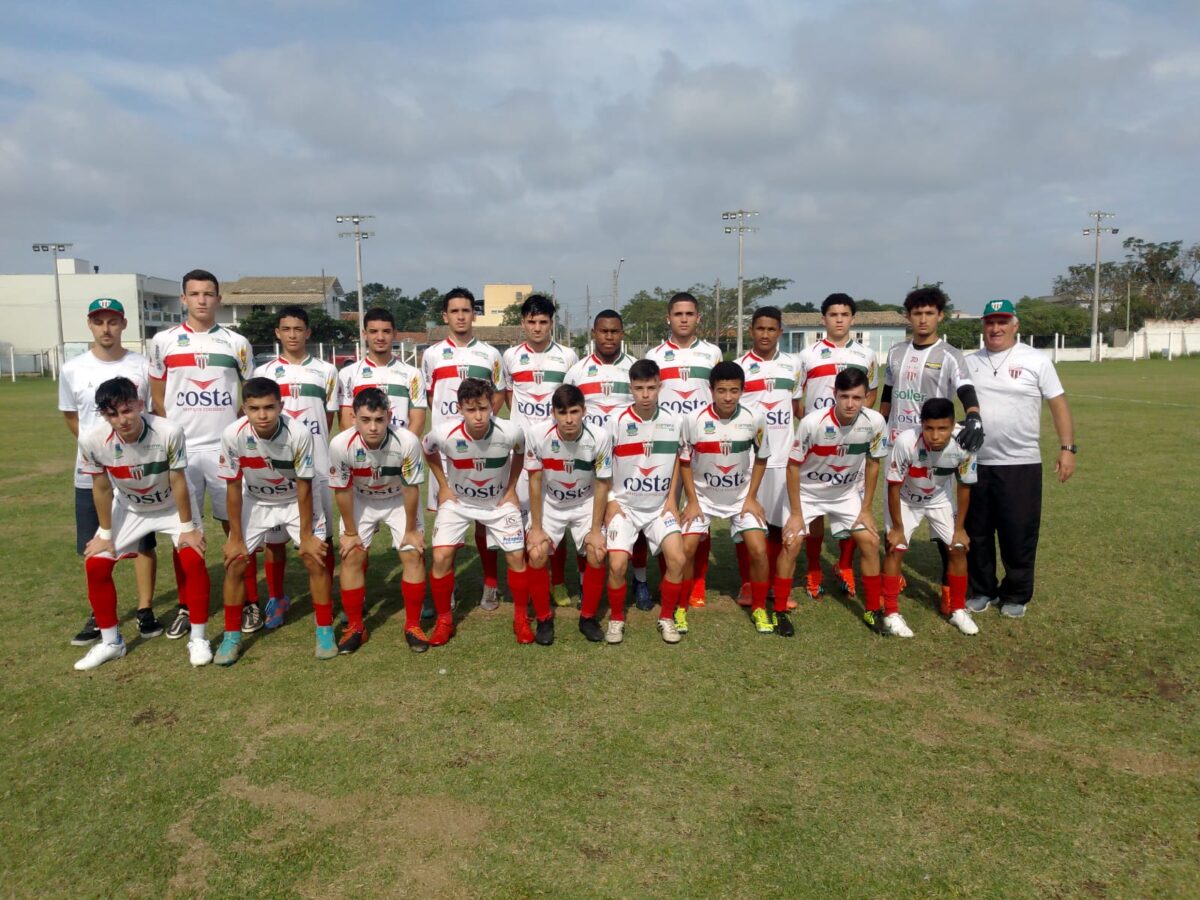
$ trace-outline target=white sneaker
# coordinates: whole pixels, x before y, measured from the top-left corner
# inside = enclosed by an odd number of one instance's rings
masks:
[[[83,658],[74,663],[74,670],[84,671],[96,668],[106,662],[124,657],[126,653],[126,644],[119,638],[117,643],[107,643],[101,642],[94,645]]]
[[[608,644],[617,644],[622,643],[625,626],[625,622],[620,620],[610,620],[608,624],[605,640]]]
[[[499,586],[485,585],[483,589],[482,596],[479,604],[481,609],[488,611],[496,610],[499,606]],[[452,602],[452,611],[455,605]]]
[[[190,663],[193,667],[197,667],[209,664],[213,659],[213,655],[209,640],[202,638],[194,638],[188,640],[188,650]]]
[[[886,615],[883,621],[884,627],[888,634],[903,638],[913,638],[914,634],[907,624],[902,616],[898,613]]]
[[[949,618],[949,622],[957,628],[963,635],[976,635],[980,630],[966,609],[960,609],[953,612]]]
[[[673,618],[660,618],[657,623],[657,627],[664,641],[669,644],[675,644],[681,642],[681,635]]]

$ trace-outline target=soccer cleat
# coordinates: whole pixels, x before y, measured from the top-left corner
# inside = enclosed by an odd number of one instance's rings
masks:
[[[752,610],[751,618],[756,630],[760,634],[771,634],[774,630],[774,624],[766,609],[762,608]]]
[[[252,633],[264,628],[264,619],[261,609],[257,603],[247,602],[243,607],[241,617],[241,633]]]
[[[139,634],[143,639],[148,639],[162,635],[165,629],[163,625],[156,618],[151,609],[140,609],[136,612]]]
[[[869,629],[877,634],[886,636],[888,632],[883,626],[883,615],[882,610],[865,610],[862,616],[862,619]]]
[[[657,623],[657,627],[664,642],[668,644],[678,644],[681,640],[681,635],[674,620],[669,618],[660,618]]]
[[[677,607],[674,613],[674,624],[679,634],[688,634],[689,628],[686,614],[686,610],[682,607]]]
[[[213,655],[210,643],[206,638],[190,638],[187,645],[190,664],[194,667],[198,667],[206,665],[213,661]]]
[[[637,609],[643,611],[648,611],[654,608],[654,599],[649,588],[648,582],[639,580],[635,578],[633,583],[634,587],[634,604]]]
[[[748,608],[752,605],[752,591],[749,583],[742,583],[737,600],[738,605],[743,607]]]
[[[948,585],[942,584],[940,590],[939,611],[941,615],[948,617],[951,613],[951,605],[950,590]]]
[[[483,588],[482,594],[479,606],[482,610],[491,611],[498,609],[500,604],[498,586],[485,584]]]
[[[999,598],[992,598],[985,596],[975,596],[967,599],[966,604],[967,609],[974,613],[980,613],[985,611],[990,608],[999,608]]]
[[[608,626],[605,636],[605,642],[612,645],[619,644],[623,641],[625,622],[621,620],[610,620]]]
[[[589,642],[599,642],[603,640],[603,631],[595,618],[585,617],[579,617],[579,630]]]
[[[74,665],[74,670],[85,671],[96,668],[106,662],[124,657],[126,653],[126,645],[119,635],[116,643],[99,643],[92,647],[85,656],[77,661]]]
[[[190,634],[190,625],[189,614],[185,606],[181,605],[177,608],[175,619],[167,626],[166,635],[168,639],[177,639]]]
[[[898,612],[884,616],[883,625],[889,635],[904,638],[913,638],[914,634],[907,624],[902,616]]]
[[[792,611],[796,610],[799,606],[798,602],[789,595],[788,599],[786,601],[786,606],[788,611]]]
[[[794,637],[795,633],[795,629],[793,624],[788,616],[785,612],[774,612],[775,626],[775,633],[786,638]]]
[[[264,617],[264,625],[266,629],[273,630],[281,627],[290,605],[290,598],[286,596],[282,598],[269,598],[265,608]]]
[[[564,607],[571,605],[571,599],[567,588],[565,584],[557,584],[552,585],[551,594],[552,600],[555,606]]]
[[[820,572],[808,572],[806,579],[806,590],[810,597],[815,600],[820,598],[824,591],[822,584],[822,576]]]
[[[342,636],[338,644],[338,653],[347,655],[354,653],[364,645],[369,639],[369,633],[365,626],[360,627],[343,631]]]
[[[447,621],[439,620],[434,629],[427,639],[430,646],[441,646],[446,644],[456,634],[456,627],[452,621]]]
[[[704,580],[696,580],[693,586],[690,598],[687,598],[688,603],[691,607],[698,608],[704,608],[706,605],[706,584]]]
[[[519,644],[532,644],[534,641],[534,634],[528,620],[525,616],[520,616],[514,619],[513,625],[513,629],[516,639]]]
[[[1002,616],[1010,618],[1019,618],[1024,617],[1026,608],[1025,604],[1009,602],[1001,605],[999,611]]]
[[[219,666],[229,666],[235,663],[241,654],[241,632],[224,632],[223,638],[216,652],[212,658],[213,663]]]
[[[422,653],[427,651],[430,645],[429,640],[418,626],[414,626],[405,630],[405,639],[408,646],[411,651],[417,653]]]
[[[950,624],[954,625],[963,635],[978,635],[979,629],[967,610],[963,609],[959,609],[950,614],[949,619]]]
[[[335,642],[333,626],[317,626],[315,634],[316,641],[315,646],[315,656],[319,659],[330,659],[335,657],[340,653]]]
[[[854,572],[852,568],[839,569],[840,587],[841,591],[848,597],[856,597],[856,584]]]
[[[553,644],[554,640],[554,622],[553,618],[537,621],[535,637],[535,642],[541,646],[549,646]]]
[[[97,627],[94,615],[89,615],[83,627],[74,637],[70,643],[75,646],[86,646],[101,638],[101,634],[99,628]]]

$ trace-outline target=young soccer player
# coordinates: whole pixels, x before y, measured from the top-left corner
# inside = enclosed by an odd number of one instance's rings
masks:
[[[548,556],[564,544],[569,529],[577,550],[586,553],[587,563],[583,573],[582,605],[596,609],[604,583],[605,544],[603,521],[611,480],[611,433],[585,424],[585,397],[576,385],[561,385],[552,394],[553,423],[539,427],[526,448],[525,469],[529,474],[530,527],[525,538],[530,569],[530,589],[538,623],[535,641],[548,646],[554,639],[554,621],[550,613],[548,585],[537,573],[544,573]]]
[[[613,451],[613,489],[606,515],[607,524],[609,623],[604,638],[610,645],[622,643],[625,627],[626,569],[637,537],[644,534],[651,554],[662,552],[665,564],[664,578],[660,586],[662,607],[658,627],[666,643],[678,643],[680,637],[674,622],[674,612],[681,600],[684,555],[677,504],[682,423],[678,416],[658,406],[659,370],[654,361],[645,359],[635,362],[628,372],[634,402],[610,421]],[[587,604],[581,607],[580,631],[592,642],[601,639],[594,606]]]
[[[170,534],[178,554],[179,591],[190,612],[189,660],[194,667],[212,662],[212,651],[205,636],[210,586],[204,561],[205,539],[195,520],[188,489],[186,440],[182,428],[164,419],[146,414],[135,383],[121,375],[99,385],[93,401],[105,422],[85,432],[79,439],[81,470],[93,478],[94,500],[99,526],[84,550],[89,600],[102,637],[74,667],[78,670],[89,670],[127,653],[119,628],[116,591],[112,575],[117,560],[132,555],[148,533]]]
[[[864,620],[882,633],[908,638],[914,634],[898,611],[901,563],[911,537],[922,519],[927,520],[932,533],[949,548],[950,623],[966,635],[975,635],[979,629],[965,608],[967,584],[966,554],[970,543],[964,525],[968,510],[971,485],[976,482],[976,458],[955,440],[963,427],[955,424],[953,402],[946,398],[931,398],[922,404],[920,412],[921,429],[902,431],[891,449],[888,461],[886,519],[888,549],[883,568],[883,617],[880,623],[878,608],[872,609],[869,601]]]
[[[364,314],[363,335],[367,351],[365,358],[343,368],[337,378],[337,401],[342,431],[353,426],[353,401],[359,392],[367,388],[378,388],[387,395],[391,414],[389,427],[396,430],[405,428],[420,438],[424,430],[428,407],[425,374],[394,356],[395,322],[393,314],[385,308],[375,307]]]
[[[634,361],[623,349],[624,330],[622,317],[615,310],[604,309],[595,316],[591,333],[593,352],[578,362],[567,373],[564,383],[578,386],[585,397],[586,407],[585,423],[596,429],[607,429],[610,419],[631,404],[632,399],[629,381],[629,371]]]
[[[514,613],[514,632],[519,643],[532,643],[534,636],[526,612],[529,595],[524,553],[524,531],[515,488],[523,465],[524,435],[518,426],[494,416],[494,387],[492,381],[468,377],[458,386],[457,403],[459,418],[438,424],[424,437],[423,446],[429,468],[438,484],[438,505],[432,541],[432,565],[430,584],[438,620],[430,644],[444,643],[455,633],[449,602],[454,589],[454,560],[468,528],[473,524],[485,527],[487,536],[505,552],[508,585],[512,594]]]
[[[353,426],[338,433],[330,447],[330,476],[341,519],[341,553],[340,586],[347,623],[338,649],[351,654],[367,641],[368,633],[363,622],[366,559],[375,533],[386,524],[403,566],[401,589],[405,610],[405,639],[412,652],[425,652],[431,643],[420,627],[421,608],[425,593],[424,538],[420,486],[424,480],[424,463],[419,439],[408,429],[390,427],[389,398],[378,388],[367,387],[357,392],[352,402]],[[449,635],[444,627],[436,642],[444,644]]]
[[[689,596],[692,561],[703,538],[709,535],[713,518],[729,519],[731,538],[741,538],[749,555],[753,621],[759,633],[770,633],[774,627],[766,611],[769,571],[766,541],[766,513],[757,497],[770,454],[765,416],[741,406],[745,376],[738,363],[720,361],[710,371],[712,403],[683,417],[680,476],[687,502],[681,516],[685,560],[683,596]],[[673,613],[677,632],[687,634],[688,624],[682,603]]]
[[[785,541],[775,585],[777,632],[790,637],[795,629],[783,613],[786,607],[780,600],[791,588],[797,556],[803,543],[800,538],[811,524],[827,517],[836,539],[853,541],[860,551],[867,610],[879,609],[881,591],[878,529],[872,511],[880,466],[887,453],[886,422],[880,414],[866,405],[869,384],[867,374],[859,367],[848,367],[834,377],[834,407],[816,409],[800,420],[790,460],[787,487],[792,514],[785,528]]]
[[[312,432],[284,414],[280,386],[268,378],[250,378],[243,387],[243,417],[225,428],[219,460],[221,478],[226,481],[230,531],[223,550],[225,565],[224,594],[225,633],[213,661],[224,667],[236,662],[242,651],[241,615],[244,604],[244,579],[247,562],[274,529],[284,531],[298,546],[300,557],[307,570],[316,626],[316,658],[328,659],[337,655],[332,625],[331,575],[326,565],[328,524],[322,506],[313,493],[314,460]]]

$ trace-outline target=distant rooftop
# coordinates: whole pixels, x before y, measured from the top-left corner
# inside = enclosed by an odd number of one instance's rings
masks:
[[[221,285],[223,303],[234,305],[277,305],[294,304],[304,306],[324,306],[329,292],[338,297],[344,296],[344,292],[336,276],[258,276],[246,277]]]
[[[885,327],[908,327],[908,320],[902,315],[894,311],[861,311],[856,314],[854,321],[854,327],[868,326]],[[783,322],[784,326],[803,327],[823,327],[822,314],[815,312],[810,313],[783,313]]]

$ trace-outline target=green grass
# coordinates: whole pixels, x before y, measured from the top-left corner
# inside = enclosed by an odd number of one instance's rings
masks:
[[[66,643],[86,615],[82,568],[73,551],[69,441],[50,381],[0,385],[0,566],[4,580],[0,753],[0,893],[7,895],[288,895],[587,896],[1196,895],[1200,771],[1197,525],[1200,360],[1061,365],[1077,422],[1079,470],[1065,487],[1047,478],[1037,597],[1024,621],[980,615],[980,637],[964,639],[935,615],[936,553],[914,545],[903,608],[918,637],[909,643],[873,637],[841,599],[803,605],[794,641],[759,636],[727,597],[691,614],[692,631],[680,647],[665,647],[654,633],[652,613],[632,612],[625,646],[587,645],[566,611],[553,648],[515,646],[509,609],[469,612],[450,646],[417,657],[404,648],[394,557],[377,547],[370,575],[372,641],[354,657],[317,662],[300,566],[289,564],[289,590],[301,599],[283,630],[250,638],[243,659],[230,670],[189,668],[183,642],[139,641],[127,619],[128,658],[83,675],[70,667],[82,652]],[[732,590],[732,555],[720,534],[713,588]],[[132,567],[120,566],[117,577],[123,614],[132,614]],[[157,607],[169,610],[172,567],[163,548]],[[470,551],[461,594],[477,596],[479,575]],[[219,573],[220,542],[210,522],[209,569]]]

